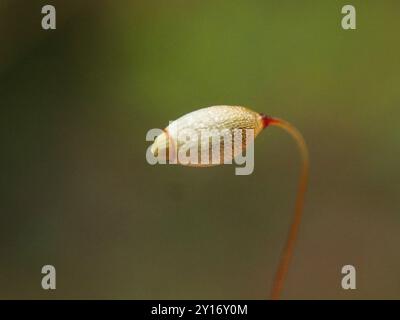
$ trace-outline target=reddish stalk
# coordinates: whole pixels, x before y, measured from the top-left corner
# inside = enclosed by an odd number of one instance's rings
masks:
[[[293,137],[298,145],[301,156],[302,162],[297,194],[295,204],[294,216],[289,231],[285,246],[282,253],[274,281],[271,295],[271,299],[278,300],[281,296],[282,291],[292,257],[297,236],[303,212],[305,194],[307,187],[309,168],[309,158],[308,149],[304,139],[300,132],[292,125],[284,120],[263,116],[264,127],[271,125],[279,127],[283,129]]]

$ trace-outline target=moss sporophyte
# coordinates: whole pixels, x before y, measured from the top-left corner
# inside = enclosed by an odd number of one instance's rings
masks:
[[[205,167],[236,162],[240,164],[246,163],[245,168],[236,168],[236,174],[250,174],[253,170],[253,140],[265,128],[274,126],[281,128],[290,134],[297,143],[300,153],[302,162],[293,218],[276,273],[271,294],[271,299],[279,299],[281,295],[293,252],[303,211],[305,194],[308,180],[309,164],[308,150],[304,138],[296,128],[286,121],[259,113],[241,106],[212,106],[191,112],[170,123],[168,127],[163,130],[149,131],[146,140],[151,141],[156,137],[153,144],[149,148],[146,155],[148,162],[152,164],[161,163],[166,163],[197,167]],[[242,156],[245,151],[246,157]]]

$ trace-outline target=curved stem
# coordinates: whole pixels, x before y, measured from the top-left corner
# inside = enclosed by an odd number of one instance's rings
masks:
[[[309,158],[308,149],[304,139],[300,132],[293,126],[289,123],[283,120],[274,118],[269,118],[269,125],[280,127],[290,134],[296,141],[300,151],[302,162],[298,188],[295,205],[294,217],[291,225],[284,249],[282,253],[279,265],[276,274],[272,290],[271,299],[276,300],[280,298],[284,282],[287,274],[299,228],[302,216],[304,203],[304,198],[307,187],[309,168]]]

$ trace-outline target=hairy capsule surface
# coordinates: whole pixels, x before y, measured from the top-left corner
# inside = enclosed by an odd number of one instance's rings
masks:
[[[262,130],[266,125],[265,120],[265,116],[245,107],[239,106],[230,106],[222,105],[220,106],[213,106],[200,109],[187,114],[170,123],[156,139],[151,147],[151,151],[154,156],[164,155],[169,160],[177,160],[177,163],[192,166],[207,166],[221,164],[231,160],[244,151],[250,142],[249,136],[254,139]],[[197,150],[197,159],[209,161],[184,162],[179,161],[177,155],[181,152],[194,149]],[[217,153],[220,155],[216,159],[211,157]]]

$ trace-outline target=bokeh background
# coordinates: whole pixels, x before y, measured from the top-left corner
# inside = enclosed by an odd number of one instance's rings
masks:
[[[199,107],[222,104],[247,105],[255,110],[283,118],[293,123],[302,131],[309,145],[312,164],[304,218],[283,295],[287,299],[400,299],[400,174],[399,170],[400,62],[400,1],[351,0],[357,11],[357,30],[345,31],[341,28],[341,8],[350,1],[182,1],[40,1],[0,0],[0,137],[1,141],[0,218],[0,298],[57,299],[265,299],[269,297],[272,281],[292,215],[300,159],[294,143],[288,135],[276,128],[269,128],[256,139],[255,172],[248,176],[235,176],[233,166],[198,169],[175,166],[149,166],[144,155],[150,143],[145,141],[146,132],[152,128],[163,128],[172,120]],[[41,267],[46,264],[55,265],[57,272],[57,288],[54,292],[41,289]],[[52,3],[57,9],[57,30],[41,30],[41,6]],[[341,290],[341,267],[347,264],[355,265],[357,272],[357,290]]]

